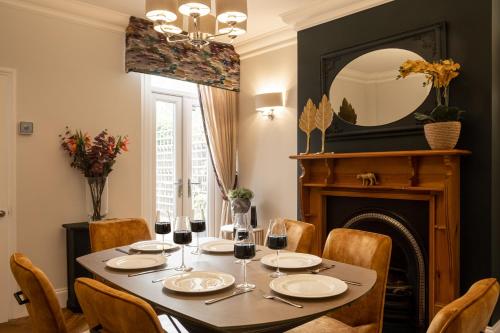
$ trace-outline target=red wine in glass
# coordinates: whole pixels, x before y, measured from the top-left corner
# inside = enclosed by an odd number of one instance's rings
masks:
[[[162,255],[166,256],[165,255],[165,234],[167,234],[171,232],[171,224],[167,222],[156,222],[155,225],[155,232],[162,235]]]
[[[256,253],[256,248],[255,244],[245,244],[247,243],[240,244],[236,243],[234,246],[234,256],[238,259],[239,259],[245,260],[254,258]]]
[[[181,245],[183,245],[190,244],[192,241],[192,234],[190,230],[175,230],[173,234],[173,239],[174,243]]]
[[[287,246],[287,236],[285,235],[269,235],[267,238],[267,247],[273,250],[281,250],[286,248]]]

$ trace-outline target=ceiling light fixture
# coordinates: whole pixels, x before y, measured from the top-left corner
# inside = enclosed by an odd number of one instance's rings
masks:
[[[247,0],[146,0],[146,17],[154,22],[154,29],[159,32],[165,34],[168,42],[188,42],[193,45],[200,48],[207,45],[218,37],[224,36],[230,39],[229,43],[247,31]],[[214,3],[216,11],[211,5]]]

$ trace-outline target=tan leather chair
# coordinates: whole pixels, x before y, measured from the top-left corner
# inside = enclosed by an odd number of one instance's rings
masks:
[[[152,239],[150,231],[147,222],[141,218],[131,218],[129,219],[117,219],[91,222],[89,225],[89,229],[91,248],[92,252],[100,251],[112,248],[131,244],[135,242]]]
[[[16,293],[16,298],[20,304],[25,303],[31,320],[33,331],[37,333],[78,333],[87,331],[88,327],[84,317],[73,313],[66,309],[61,309],[53,286],[45,274],[41,270],[34,266],[30,260],[22,254],[18,253],[14,253],[10,259],[10,265],[12,273],[14,277],[21,289],[22,295],[20,292]]]
[[[142,299],[112,288],[95,280],[84,278],[78,278],[75,282],[75,291],[79,302],[91,328],[92,328],[104,333],[135,333],[139,332],[158,333],[164,333],[161,323],[152,307]]]
[[[432,321],[426,333],[457,333],[484,332],[497,302],[499,295],[499,285],[495,278],[491,278],[478,281],[472,285],[466,294],[447,305],[438,312]]]
[[[364,333],[377,333],[382,332],[382,325],[386,286],[392,246],[392,240],[387,236],[374,233],[351,229],[339,228],[331,231],[326,242],[323,257],[329,259],[371,269],[377,271],[377,280],[373,288],[366,294],[359,299],[348,305],[334,311],[330,314],[293,329],[288,332],[299,333],[313,332],[315,333],[332,332],[345,333],[349,332]]]
[[[315,226],[309,223],[299,221],[291,220],[286,219],[285,222],[287,230],[287,250],[296,252],[305,253],[311,253],[315,231]]]

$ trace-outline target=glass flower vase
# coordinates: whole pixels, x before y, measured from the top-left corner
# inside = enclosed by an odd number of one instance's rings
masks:
[[[108,183],[107,177],[86,177],[86,192],[85,190],[86,210],[90,221],[98,221],[104,218],[108,213]]]

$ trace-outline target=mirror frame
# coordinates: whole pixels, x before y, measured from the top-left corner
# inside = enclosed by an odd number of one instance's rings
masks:
[[[374,51],[389,48],[405,49],[418,54],[427,61],[443,59],[447,57],[446,44],[446,24],[443,22],[410,31],[347,48],[327,53],[321,56],[321,95],[325,94],[329,96],[330,88],[335,78],[342,69],[353,60],[364,54]],[[326,141],[330,142],[342,140],[396,136],[421,135],[424,127],[414,117],[414,112],[428,112],[434,108],[435,93],[433,88],[421,105],[415,110],[403,118],[392,123],[376,126],[361,126],[348,123],[335,114],[333,124],[327,131]]]

